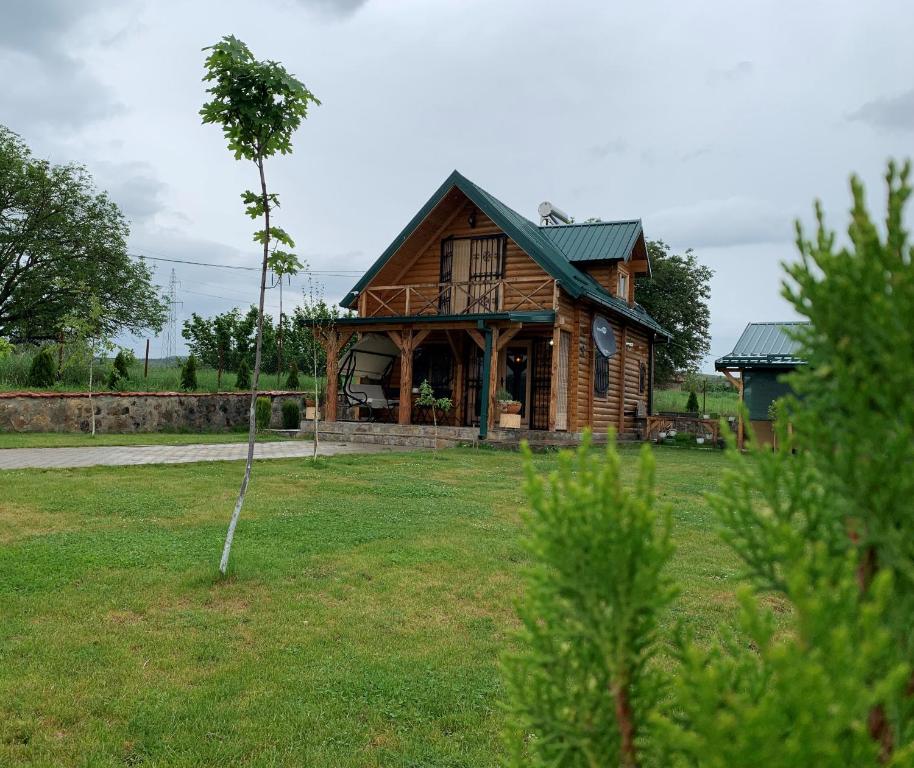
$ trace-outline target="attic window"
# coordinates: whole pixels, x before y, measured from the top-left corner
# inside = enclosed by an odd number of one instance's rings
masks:
[[[617,293],[618,297],[628,301],[628,274],[624,272],[620,271],[618,277],[618,282]]]

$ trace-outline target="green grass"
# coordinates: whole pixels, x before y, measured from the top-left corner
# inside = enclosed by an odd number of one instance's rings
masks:
[[[733,390],[732,392],[709,392],[705,395],[697,393],[699,408],[702,408],[703,397],[706,397],[706,408],[703,412],[709,414],[715,413],[721,416],[733,416],[737,414],[739,400],[737,392]],[[689,394],[688,390],[658,389],[654,391],[654,412],[685,412]]]
[[[94,437],[83,433],[12,433],[0,432],[0,449],[17,448],[72,447],[146,445],[177,445],[246,442],[248,433],[245,429],[227,432],[193,433],[152,433],[98,434]],[[273,441],[289,439],[284,435],[271,432],[258,433],[257,442]]]
[[[118,766],[494,766],[501,755],[498,658],[510,645],[525,556],[519,544],[522,460],[514,453],[457,449],[438,453],[412,453],[258,462],[236,540],[230,579],[215,579],[217,560],[241,471],[240,463],[0,472],[0,765]],[[736,562],[715,534],[702,494],[715,486],[724,458],[718,453],[662,449],[658,451],[659,494],[675,508],[677,554],[671,569],[684,588],[665,620],[666,628],[678,619],[705,639],[733,620]],[[626,480],[633,480],[636,453],[625,450],[623,456]],[[555,466],[554,454],[534,459],[543,472]]]

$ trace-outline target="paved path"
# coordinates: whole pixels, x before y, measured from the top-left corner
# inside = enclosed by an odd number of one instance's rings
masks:
[[[191,462],[241,460],[246,459],[247,443],[225,444],[211,444],[90,447],[0,449],[0,470],[31,468],[69,468],[102,465],[108,466],[187,463]],[[269,459],[310,457],[314,446],[310,441],[295,440],[290,441],[258,443],[255,447],[255,459]],[[320,442],[319,456],[360,453],[377,453],[410,450],[405,448],[367,444]]]

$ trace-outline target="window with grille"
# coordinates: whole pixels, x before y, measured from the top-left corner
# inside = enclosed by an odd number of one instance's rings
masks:
[[[439,312],[443,314],[482,313],[499,311],[499,281],[504,277],[506,241],[505,235],[467,238],[448,238],[442,241],[440,271],[439,275],[442,288],[439,298]]]
[[[594,379],[594,394],[599,397],[606,397],[609,387],[609,358],[601,354],[599,350],[595,350]]]

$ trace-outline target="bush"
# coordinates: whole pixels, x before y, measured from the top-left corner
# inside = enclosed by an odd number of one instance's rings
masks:
[[[45,347],[39,351],[37,355],[33,358],[28,377],[28,382],[29,386],[41,388],[53,387],[56,377],[57,368],[53,353],[49,347]]]
[[[300,387],[297,364],[293,361],[289,367],[289,372],[285,387],[289,390],[298,390]]]
[[[690,413],[697,413],[699,410],[699,405],[697,396],[695,391],[691,390],[688,398],[686,407],[686,411]]]
[[[122,389],[124,384],[129,378],[128,360],[124,350],[120,350],[114,360],[113,365],[107,379],[107,385],[109,389],[116,390]]]
[[[299,429],[301,422],[301,411],[299,403],[293,400],[285,400],[282,405],[282,418],[283,428],[288,430]]]
[[[263,430],[269,428],[272,414],[272,406],[270,398],[266,397],[258,397],[256,401],[255,412],[255,421],[257,430]]]
[[[250,371],[246,359],[242,358],[238,366],[236,374],[236,381],[235,385],[236,389],[251,389]]]
[[[193,391],[197,389],[198,385],[196,371],[196,361],[195,357],[192,353],[187,359],[181,371],[181,388],[185,391]]]

